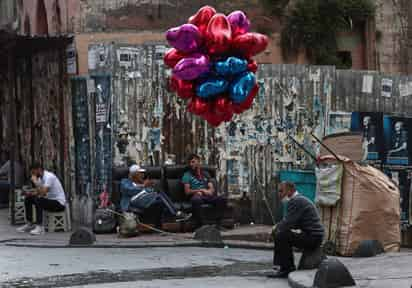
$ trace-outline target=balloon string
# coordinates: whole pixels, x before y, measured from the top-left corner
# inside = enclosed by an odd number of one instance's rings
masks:
[[[138,216],[134,214],[135,217],[134,217],[138,225],[140,225],[148,229],[162,234],[173,235],[179,235],[179,234],[158,229],[152,226],[141,222]],[[105,210],[119,216],[125,218],[123,219],[127,219],[127,217],[123,214],[108,208],[105,209]],[[190,237],[182,236],[182,238],[188,239],[192,239],[192,237]]]

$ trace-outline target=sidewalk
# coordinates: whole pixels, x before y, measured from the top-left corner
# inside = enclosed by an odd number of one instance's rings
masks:
[[[399,253],[392,253],[384,254],[369,258],[338,258],[349,270],[356,283],[356,287],[367,288],[387,288],[391,287],[402,288],[410,288],[412,284],[412,250],[403,250]],[[298,271],[294,272],[289,275],[289,285],[293,288],[307,288],[312,287],[316,270],[306,270],[304,271]]]
[[[96,242],[91,246],[95,248],[132,248],[155,247],[176,247],[199,246],[206,246],[199,241],[193,239],[193,233],[169,233],[165,234],[151,233],[142,233],[141,235],[129,238],[119,238],[117,234],[96,234]],[[10,225],[7,217],[8,209],[0,209],[0,243],[11,246],[49,248],[64,248],[69,247],[69,240],[72,232],[64,232],[46,233],[43,235],[34,236],[27,233],[19,233],[15,231],[18,226]],[[224,242],[223,247],[256,249],[273,250],[273,244],[269,239],[269,234],[271,231],[271,227],[262,225],[248,225],[221,232]]]

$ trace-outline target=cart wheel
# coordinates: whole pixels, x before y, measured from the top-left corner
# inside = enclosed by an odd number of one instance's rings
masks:
[[[330,241],[326,241],[323,246],[323,252],[327,255],[333,256],[336,255],[336,244],[332,241],[328,240]]]

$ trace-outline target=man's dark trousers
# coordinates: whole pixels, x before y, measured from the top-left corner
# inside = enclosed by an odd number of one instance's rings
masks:
[[[274,244],[274,252],[273,265],[279,265],[281,270],[293,270],[296,268],[294,262],[293,247],[306,250],[314,250],[320,246],[322,242],[322,238],[318,237],[313,237],[304,233],[305,232],[297,233],[293,232],[290,230],[283,231],[277,231],[275,235]]]
[[[204,204],[209,204],[213,205],[215,210],[216,216],[216,224],[220,225],[223,217],[224,211],[226,208],[227,200],[224,198],[220,196],[215,195],[211,196],[200,196],[196,195],[191,197],[192,210],[194,221],[195,219],[195,224],[196,228],[197,228],[203,225],[203,220],[201,216],[201,206]]]
[[[25,203],[26,219],[28,222],[33,223],[33,219],[32,207],[34,204],[36,211],[36,224],[41,225],[42,225],[43,215],[43,210],[49,211],[52,212],[60,212],[65,210],[65,206],[64,206],[59,202],[56,200],[51,200],[46,198],[33,196],[26,196],[24,203]]]

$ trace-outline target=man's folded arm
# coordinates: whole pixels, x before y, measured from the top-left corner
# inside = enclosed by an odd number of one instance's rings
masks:
[[[287,213],[284,219],[281,220],[278,224],[276,228],[277,232],[283,232],[287,230],[296,228],[296,224],[297,224],[303,212],[303,209],[294,201],[290,201],[288,204]]]

